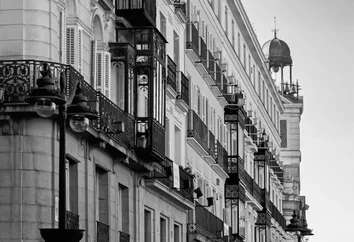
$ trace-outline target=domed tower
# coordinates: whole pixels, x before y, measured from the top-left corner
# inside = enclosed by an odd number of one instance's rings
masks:
[[[265,56],[268,62],[269,70],[270,72],[277,73],[280,69],[281,73],[281,78],[280,82],[281,90],[281,94],[283,95],[290,92],[289,84],[284,82],[284,68],[289,66],[289,72],[290,88],[294,86],[292,82],[292,59],[290,53],[290,49],[288,45],[283,41],[277,38],[277,34],[278,30],[276,28],[273,30],[274,34],[274,38],[268,41],[263,45],[262,49]]]

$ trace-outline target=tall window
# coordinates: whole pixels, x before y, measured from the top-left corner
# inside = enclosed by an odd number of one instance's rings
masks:
[[[226,7],[225,8],[225,29],[226,37],[228,34],[228,11]]]
[[[72,159],[71,159],[67,157],[66,162],[66,181],[67,187],[66,185],[67,192],[66,190],[67,197],[66,202],[67,210],[76,214],[78,214],[78,165],[76,160]]]
[[[180,239],[182,238],[181,231],[181,226],[180,224],[176,224],[175,222],[174,227],[174,242],[179,242],[183,241]]]
[[[129,232],[129,188],[121,184],[119,184],[119,189],[120,211],[121,225],[121,231],[127,234],[131,234]]]
[[[166,19],[164,15],[160,12],[160,31],[165,38],[167,38],[166,31]]]
[[[240,54],[241,50],[241,40],[240,33],[238,33],[238,55],[240,59],[241,57],[241,52]]]
[[[232,34],[232,46],[235,47],[235,31],[234,24],[234,20],[232,20],[231,24],[232,24],[231,28]]]
[[[167,218],[163,217],[160,217],[160,242],[167,242],[168,240],[168,222]]]
[[[98,221],[105,224],[108,224],[108,172],[104,170],[98,166],[96,166],[96,216]]]
[[[173,40],[174,44],[174,61],[176,65],[176,69],[179,70],[180,70],[180,43],[178,34],[174,31],[173,30],[174,42]]]
[[[152,211],[145,209],[144,212],[144,242],[153,242],[154,240],[153,224],[153,220]]]
[[[247,69],[246,56],[246,46],[244,43],[243,48],[243,63],[245,70]]]

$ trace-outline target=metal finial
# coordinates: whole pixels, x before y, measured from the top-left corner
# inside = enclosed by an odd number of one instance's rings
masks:
[[[274,38],[277,38],[277,32],[279,32],[279,29],[276,28],[276,17],[274,17],[274,29],[271,31],[274,32]]]

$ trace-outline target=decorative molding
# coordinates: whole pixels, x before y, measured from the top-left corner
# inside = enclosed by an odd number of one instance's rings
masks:
[[[108,26],[108,22],[109,22],[113,14],[114,13],[110,10],[106,11],[105,11],[103,15],[102,14],[104,26],[104,30],[106,30]]]
[[[97,5],[99,0],[91,0],[91,13],[92,13],[97,9]]]

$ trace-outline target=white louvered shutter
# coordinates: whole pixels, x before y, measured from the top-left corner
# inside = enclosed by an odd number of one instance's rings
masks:
[[[105,73],[104,78],[104,93],[106,97],[110,98],[110,88],[111,82],[110,84],[111,74],[110,72],[111,68],[111,57],[110,53],[107,52],[105,53],[104,68]]]
[[[75,28],[71,27],[67,28],[66,29],[66,64],[73,65],[74,67],[75,63]]]
[[[96,88],[97,82],[97,42],[96,40],[92,40],[91,43],[91,85],[95,88]]]
[[[103,67],[103,53],[101,52],[97,52],[96,57],[96,90],[102,92],[103,72],[104,72]]]
[[[78,45],[78,69],[80,73],[83,73],[83,30],[80,26],[78,29],[78,43],[77,41]]]
[[[60,11],[59,28],[60,28],[59,39],[60,40],[59,47],[59,54],[60,62],[66,64],[66,16],[65,11]]]

